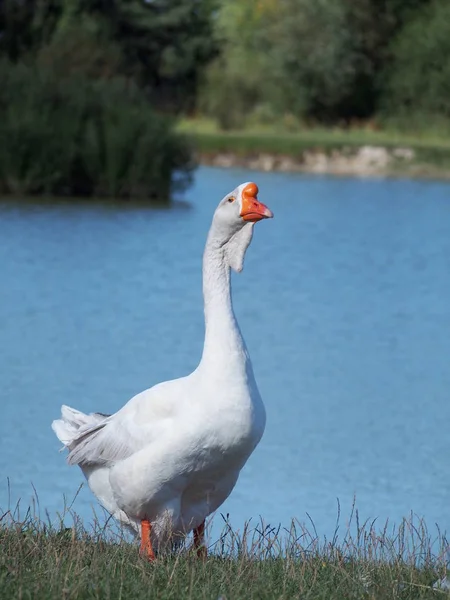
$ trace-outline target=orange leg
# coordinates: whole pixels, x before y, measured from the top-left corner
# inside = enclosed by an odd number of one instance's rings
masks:
[[[196,528],[195,528],[193,533],[194,537],[194,547],[196,551],[198,557],[205,559],[207,555],[207,549],[205,545],[204,533],[205,529],[205,521],[204,521]]]
[[[149,520],[145,519],[141,521],[141,540],[140,551],[141,555],[145,557],[150,561],[155,561],[155,555],[153,550],[150,536],[151,530],[151,524]]]

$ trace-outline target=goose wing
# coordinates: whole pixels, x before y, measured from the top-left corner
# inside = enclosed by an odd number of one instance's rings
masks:
[[[85,414],[65,406],[62,407],[62,419],[53,422],[52,426],[59,438],[69,450],[68,464],[84,466],[107,466],[126,459],[158,439],[170,434],[174,420],[179,416],[180,402],[184,390],[180,379],[160,384],[135,396],[123,408],[113,415],[104,415],[100,413]]]
[[[136,427],[130,427],[129,419],[118,419],[116,415],[112,415],[95,424],[80,428],[76,437],[72,439],[69,445],[68,463],[72,465],[89,466],[107,466],[118,461],[124,460],[140,449],[139,440],[141,436],[137,434]]]

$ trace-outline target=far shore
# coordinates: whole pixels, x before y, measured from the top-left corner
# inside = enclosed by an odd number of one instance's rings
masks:
[[[450,141],[444,136],[401,134],[388,131],[374,131],[362,129],[345,130],[307,129],[295,132],[280,132],[273,128],[246,130],[221,131],[211,122],[199,120],[182,121],[178,130],[190,136],[195,149],[197,160],[200,164],[226,168],[244,168],[266,172],[307,173],[362,177],[403,177],[448,180],[450,176]]]
[[[346,149],[342,150],[334,150],[328,154],[320,150],[310,149],[297,156],[293,156],[263,152],[244,155],[231,152],[198,152],[197,157],[199,164],[224,168],[242,168],[259,171],[293,173],[297,172],[315,174],[362,177],[403,177],[437,179],[450,179],[450,168],[440,168],[432,164],[420,163],[415,160],[415,154],[412,149],[400,147],[393,150],[377,146],[364,146],[350,152]]]

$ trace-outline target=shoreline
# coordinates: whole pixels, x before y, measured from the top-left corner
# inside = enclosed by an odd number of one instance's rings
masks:
[[[196,155],[199,165],[223,168],[242,168],[265,172],[298,173],[321,175],[346,176],[362,178],[370,178],[399,177],[433,179],[446,181],[450,180],[450,166],[435,165],[428,161],[420,159],[420,154],[412,148],[405,146],[401,146],[390,148],[380,145],[364,145],[357,147],[344,147],[326,152],[320,149],[307,149],[295,155],[284,153],[277,153],[262,151],[242,152],[229,150],[205,151],[197,150]]]
[[[450,177],[450,142],[446,137],[429,132],[403,133],[394,130],[342,129],[332,129],[314,128],[288,132],[274,127],[221,131],[214,122],[202,119],[185,119],[178,124],[177,130],[189,139],[198,164],[223,168],[244,168],[266,172],[303,173],[326,175],[360,177],[398,177],[432,179],[448,181]]]

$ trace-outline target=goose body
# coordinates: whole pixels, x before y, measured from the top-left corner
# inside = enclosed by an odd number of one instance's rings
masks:
[[[173,543],[194,529],[194,535],[202,528],[206,517],[217,509],[232,492],[241,470],[263,435],[266,420],[264,406],[257,387],[250,358],[232,309],[230,281],[230,267],[237,271],[241,270],[246,249],[250,243],[255,222],[273,214],[256,199],[257,187],[252,182],[241,185],[223,199],[216,210],[206,244],[203,260],[203,287],[205,318],[205,340],[202,358],[196,370],[188,376],[158,384],[132,398],[122,409],[110,416],[97,413],[88,415],[63,405],[61,418],[51,424],[57,436],[69,450],[68,463],[80,465],[92,491],[104,508],[124,525],[148,538],[149,555],[166,543]]]

